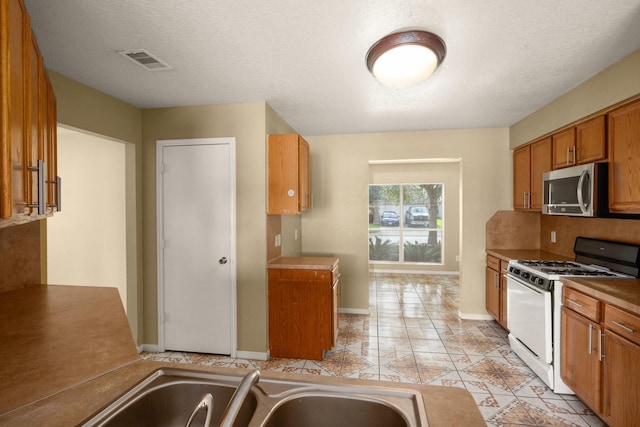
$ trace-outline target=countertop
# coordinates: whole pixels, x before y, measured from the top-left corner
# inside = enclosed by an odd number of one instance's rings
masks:
[[[573,288],[591,296],[640,316],[640,279],[631,279],[619,278],[615,279],[607,278],[584,278],[572,277],[560,279],[564,285]]]
[[[246,370],[174,364],[141,360],[50,397],[20,408],[0,417],[0,425],[5,426],[45,425],[49,427],[65,427],[78,424],[98,411],[156,369],[164,367],[185,368],[203,371],[245,374]],[[384,386],[416,390],[422,394],[430,427],[447,426],[458,426],[473,427],[486,425],[472,396],[465,390],[460,388],[374,381],[318,376],[311,377],[306,375],[270,372],[262,374],[262,378],[290,379],[308,381],[325,384],[344,384],[374,386]]]
[[[323,270],[333,270],[337,265],[340,260],[336,257],[281,257],[267,263],[267,269],[300,269]]]

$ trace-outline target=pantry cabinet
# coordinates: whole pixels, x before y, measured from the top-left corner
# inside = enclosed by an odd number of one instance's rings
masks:
[[[640,406],[636,405],[640,398],[640,376],[637,371],[640,366],[640,316],[566,286],[563,290],[561,366],[562,378],[578,397],[610,426],[617,427],[637,425],[640,418]]]
[[[281,258],[270,264],[268,271],[269,337],[270,355],[276,357],[322,360],[324,351],[332,349],[336,343],[338,328],[338,310],[340,285],[339,262],[337,258],[319,258]]]
[[[606,159],[607,155],[606,149],[605,116],[601,115],[581,122],[576,125],[561,131],[552,136],[553,156],[553,169],[557,169]]]
[[[275,134],[268,137],[267,153],[268,161],[268,201],[267,214],[297,214],[310,208],[310,172],[309,145],[299,134]]]
[[[57,121],[55,96],[44,67],[43,61],[30,25],[30,19],[22,0],[0,0],[0,74],[0,227],[42,218],[60,208],[59,193],[54,187],[58,187],[56,132]]]
[[[609,164],[609,209],[611,213],[630,214],[640,214],[640,99],[612,111],[608,114]]]

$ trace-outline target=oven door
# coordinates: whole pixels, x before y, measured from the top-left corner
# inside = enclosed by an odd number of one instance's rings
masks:
[[[511,275],[507,275],[507,322],[511,335],[527,347],[541,361],[548,364],[552,362],[553,345],[552,340],[552,320],[553,316],[552,301],[552,292],[538,289]]]

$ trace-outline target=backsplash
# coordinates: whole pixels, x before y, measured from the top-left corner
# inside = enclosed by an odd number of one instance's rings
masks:
[[[561,255],[570,258],[575,256],[573,248],[576,237],[580,236],[629,243],[640,244],[640,220],[593,218],[547,215],[543,215],[538,212],[514,211],[498,211],[486,222],[486,248],[493,249],[536,249]],[[556,243],[551,242],[551,231],[556,232]]]
[[[4,228],[0,228],[0,293],[32,286],[39,285],[41,281],[40,221],[34,221],[22,225],[18,225]]]

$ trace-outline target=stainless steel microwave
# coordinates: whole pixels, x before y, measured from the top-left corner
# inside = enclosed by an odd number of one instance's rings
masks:
[[[606,216],[607,206],[607,163],[590,163],[547,172],[543,174],[543,190],[542,213],[552,215],[565,215],[590,217],[601,216]]]

